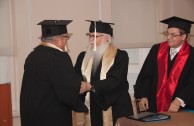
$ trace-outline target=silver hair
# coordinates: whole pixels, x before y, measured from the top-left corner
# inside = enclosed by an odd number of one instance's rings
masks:
[[[112,43],[113,39],[113,37],[111,37],[111,35],[103,33],[103,35],[105,35],[109,36],[109,40],[106,42],[111,43]]]
[[[57,36],[53,36],[49,37],[40,37],[41,41],[44,42],[49,42],[53,41],[56,37]]]

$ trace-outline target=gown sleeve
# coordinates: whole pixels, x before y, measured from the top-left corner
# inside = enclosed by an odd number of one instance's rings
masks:
[[[113,65],[107,73],[106,79],[102,80],[97,80],[93,82],[92,83],[92,84],[95,88],[95,93],[93,92],[95,100],[99,106],[101,106],[102,109],[106,110],[111,106],[117,101],[121,100],[123,98],[120,98],[120,97],[122,93],[122,96],[127,96],[128,98],[128,89],[129,87],[127,79],[128,70],[128,66],[129,58],[127,52],[125,51],[118,50],[117,54],[116,55],[115,60]],[[126,97],[124,98],[126,101]]]
[[[187,65],[185,67],[185,71],[188,71],[183,73],[182,72],[182,77],[183,75],[185,79],[182,81],[184,82],[179,85],[181,86],[177,86],[177,90],[176,90],[175,94],[177,94],[177,96],[175,96],[180,98],[185,102],[186,106],[190,106],[188,107],[194,109],[194,90],[193,92],[194,88],[194,57],[193,59],[194,55],[194,49],[192,46],[190,49],[190,54],[188,58]]]
[[[58,96],[59,100],[74,110],[80,112],[86,112],[87,110],[87,108],[81,100],[79,94],[80,87],[81,83],[81,79],[76,73],[73,68],[72,62],[71,61],[69,55],[64,53],[64,54],[59,56],[55,56],[50,63],[50,67],[49,72],[51,77],[52,85],[56,91],[56,95]]]
[[[159,46],[159,44],[155,45],[154,45],[149,52],[145,60],[138,76],[134,87],[134,95],[136,99],[140,99],[140,98],[144,97],[148,98],[150,93],[150,90],[153,85],[152,85],[154,80],[157,80],[157,54]]]

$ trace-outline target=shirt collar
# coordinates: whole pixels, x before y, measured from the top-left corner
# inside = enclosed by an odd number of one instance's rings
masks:
[[[183,45],[179,46],[178,48],[172,48],[171,46],[171,49],[175,49],[177,53],[179,52],[182,46]]]
[[[49,47],[54,48],[62,52],[64,52],[64,51],[55,45],[51,43],[43,42],[42,42],[38,45],[41,45]]]

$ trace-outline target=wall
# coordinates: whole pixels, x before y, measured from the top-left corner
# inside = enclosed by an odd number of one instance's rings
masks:
[[[161,20],[168,18],[172,16],[179,16],[183,18],[189,19],[194,21],[194,15],[193,17],[194,7],[194,0],[120,0],[112,0],[111,3],[112,20],[115,24],[114,29],[115,40],[115,44],[120,48],[143,48],[147,47],[148,48],[152,46],[152,45],[160,42],[161,41],[165,40],[165,38],[161,33],[165,31],[166,31],[167,25],[165,25],[159,22]],[[191,44],[194,45],[194,38],[191,39]],[[192,27],[191,33],[193,33],[194,35],[194,27]]]
[[[148,47],[157,41],[157,22],[158,18],[156,15],[156,7],[157,3],[156,0],[122,0],[122,2],[121,2],[117,0],[112,0],[112,19],[115,24],[115,28],[114,32],[116,45],[121,48],[125,48],[144,47]]]
[[[8,56],[13,54],[13,52],[12,37],[9,36],[12,36],[11,18],[13,17],[10,16],[11,12],[11,0],[0,0],[0,14],[1,18],[0,29],[1,27],[0,34],[0,38],[1,42],[0,49],[0,56]]]

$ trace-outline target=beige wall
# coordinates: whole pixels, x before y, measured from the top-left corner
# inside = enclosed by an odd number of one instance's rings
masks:
[[[10,35],[11,37],[11,19],[10,15],[11,11],[10,0],[0,0],[0,14],[1,18],[0,29],[1,27],[0,34],[0,44],[1,42],[0,49],[0,56],[8,56],[12,54],[13,54],[12,41]]]
[[[157,0],[122,0],[122,2],[121,2],[117,0],[112,0],[112,21],[116,23],[114,32],[115,36],[115,42],[118,47],[123,48],[145,47],[147,47],[151,45],[157,41],[157,22],[158,18],[156,15],[156,10]]]
[[[194,10],[194,0],[174,0],[173,3],[174,7],[173,5],[174,10],[173,8],[172,13],[175,15],[179,15],[177,16],[183,17],[187,19],[189,19],[193,21],[194,21],[194,12],[193,14]],[[190,44],[194,46],[194,36],[190,39],[189,43],[190,41]],[[194,35],[194,24],[191,29],[191,34]]]
[[[120,48],[141,48],[150,47],[154,44],[162,41],[166,39],[165,38],[161,33],[161,32],[166,31],[166,26],[168,25],[165,25],[159,22],[159,21],[172,16],[179,16],[183,18],[189,19],[194,21],[194,15],[193,17],[194,7],[194,0],[113,0],[111,1],[112,13],[112,21],[116,24],[114,28],[115,42],[116,46]],[[193,33],[194,35],[194,26],[191,33]],[[192,39],[193,43],[190,44],[194,45],[194,39]]]
[[[88,40],[85,34],[88,30],[89,23],[84,21],[87,19],[98,20],[100,19],[104,21],[111,22],[115,22],[114,31],[115,39],[114,43],[120,48],[149,47],[153,44],[158,42],[164,39],[159,33],[165,30],[167,27],[157,22],[160,20],[175,15],[194,20],[193,11],[194,13],[194,0],[122,0],[50,0],[1,0],[0,2],[1,6],[3,2],[7,1],[10,8],[6,11],[10,11],[7,19],[10,24],[9,29],[3,29],[11,39],[6,41],[8,41],[8,47],[2,47],[2,41],[1,39],[0,49],[2,48],[13,49],[9,52],[13,51],[13,55],[7,57],[5,54],[1,53],[0,55],[6,56],[6,62],[3,67],[7,67],[10,74],[5,80],[11,81],[12,85],[12,97],[13,111],[14,121],[13,119],[14,126],[20,126],[19,109],[19,97],[22,78],[24,61],[27,56],[39,42],[38,38],[41,34],[40,30],[40,26],[37,26],[37,23],[45,19],[70,19],[75,20],[68,26],[68,30],[74,34],[69,41],[70,55],[74,63],[79,52],[80,52],[86,49],[88,42]],[[194,31],[192,27],[192,32],[194,35]],[[0,56],[0,62],[2,59]]]

